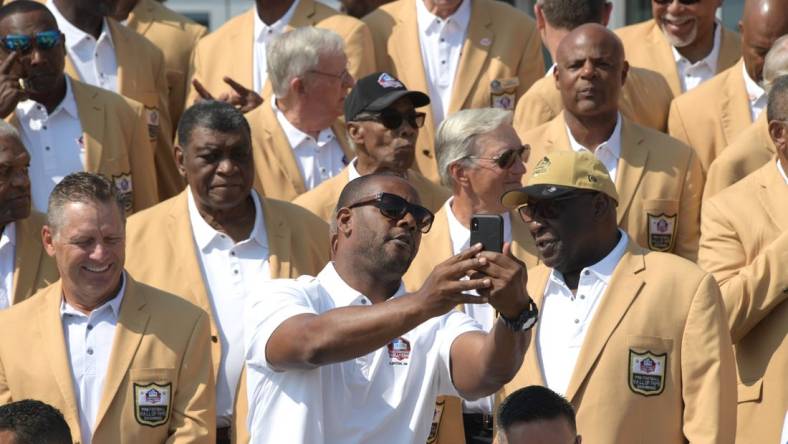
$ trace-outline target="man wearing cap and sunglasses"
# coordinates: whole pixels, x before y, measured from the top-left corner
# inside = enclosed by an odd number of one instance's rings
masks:
[[[524,265],[512,256],[508,243],[503,254],[481,251],[481,245],[475,245],[441,263],[417,292],[406,293],[401,278],[418,250],[422,233],[429,231],[435,216],[420,204],[418,193],[408,181],[396,175],[383,173],[363,176],[348,183],[339,197],[334,220],[333,260],[315,277],[273,281],[247,302],[244,333],[245,339],[252,443],[424,443],[429,433],[437,394],[460,394],[472,400],[495,392],[517,372],[538,312],[524,289],[527,277]],[[490,303],[501,315],[488,335],[468,315],[454,309],[459,303]],[[468,290],[478,290],[479,296],[463,294]]]
[[[634,66],[646,68],[661,73],[670,86],[675,97],[694,88],[735,64],[741,53],[739,35],[723,26],[716,18],[715,14],[723,0],[651,0],[653,19],[621,28],[615,31],[623,41],[628,61]]]
[[[382,172],[391,172],[408,180],[417,191],[425,207],[431,211],[437,211],[449,195],[449,190],[433,183],[412,168],[415,160],[415,145],[418,134],[425,121],[425,113],[415,110],[430,104],[430,98],[422,92],[409,90],[397,79],[385,72],[377,72],[359,80],[345,100],[345,116],[348,140],[356,156],[342,172],[292,201],[330,223],[340,193],[348,182],[363,175]]]
[[[589,443],[733,443],[736,430],[736,396],[735,365],[720,290],[712,276],[690,262],[675,255],[644,250],[616,225],[616,209],[620,197],[603,163],[588,152],[561,151],[543,155],[523,188],[504,194],[502,204],[519,212],[534,239],[542,264],[529,270],[528,291],[540,308],[540,320],[518,375],[503,389],[504,396],[524,386],[543,385],[566,397],[577,410],[577,427]]]

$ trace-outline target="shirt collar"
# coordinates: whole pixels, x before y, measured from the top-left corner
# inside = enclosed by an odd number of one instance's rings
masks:
[[[620,158],[621,154],[621,131],[622,121],[621,114],[618,113],[615,127],[609,139],[597,146],[597,149],[604,148],[608,149],[613,154],[616,159]],[[567,124],[565,125],[571,147],[576,152],[580,152],[587,149],[578,142],[577,142]]]
[[[122,284],[121,287],[114,297],[95,309],[91,311],[91,313],[100,311],[109,306],[115,319],[119,319],[119,313],[121,305],[125,292],[127,282],[125,272],[125,271],[121,273],[121,280]],[[62,318],[65,314],[83,317],[89,317],[89,314],[87,315],[78,310],[65,301],[65,297],[61,297],[60,312]]]
[[[16,242],[16,235],[15,222],[7,223],[4,228],[0,237],[0,251],[8,245],[15,248]]]
[[[225,237],[229,239],[229,236],[219,232],[209,225],[198,211],[191,189],[187,186],[187,195],[188,193],[187,205],[194,238],[197,246],[202,252],[206,252],[217,238]],[[255,190],[251,190],[250,194],[254,203],[255,211],[255,221],[251,232],[249,238],[241,242],[252,241],[256,242],[261,246],[267,248],[268,246],[265,231],[264,216],[262,211],[260,199]]]
[[[63,99],[48,117],[50,117],[55,115],[62,110],[66,112],[71,117],[75,119],[79,119],[78,109],[71,84],[71,80],[69,76],[65,74],[66,88],[66,92]],[[30,114],[36,106],[44,106],[30,99],[18,103],[17,108],[20,114],[20,119],[24,119],[28,118]]]
[[[256,42],[265,42],[269,34],[274,35],[278,35],[282,33],[290,22],[299,4],[300,0],[295,0],[286,13],[275,22],[273,24],[269,25],[261,20],[255,7],[254,16],[254,33]]]
[[[342,307],[356,305],[363,299],[370,299],[351,287],[340,277],[336,270],[333,261],[327,264],[317,276],[321,286],[329,295],[334,302],[336,307]],[[407,293],[403,284],[401,281],[399,288],[391,298],[399,297]]]
[[[788,176],[779,159],[778,157],[777,162],[777,166],[778,170],[780,173],[786,184],[787,186],[788,184]]]
[[[357,157],[354,157],[348,164],[347,166],[348,170],[348,182],[349,182],[357,178],[361,177],[355,166],[355,162],[357,161]]]
[[[421,34],[428,35],[434,32],[439,32],[441,28],[442,19],[431,13],[426,7],[423,0],[416,0],[417,16],[418,27]],[[458,9],[452,15],[445,19],[447,27],[452,24],[457,27],[453,30],[465,33],[469,25],[471,14],[471,0],[463,0]]]
[[[721,32],[722,26],[719,22],[715,22],[715,28],[713,40],[713,47],[709,54],[702,59],[694,63],[691,62],[687,59],[672,45],[670,45],[676,63],[686,64],[688,66],[698,66],[704,64],[713,72],[716,72],[720,52],[721,42]]]
[[[314,140],[317,145],[321,147],[327,143],[334,139],[333,130],[329,127],[321,130],[316,141],[308,134],[293,126],[276,104],[276,99],[271,100],[273,108],[284,133],[290,144],[291,148],[295,150],[302,143],[306,140]]]
[[[93,37],[71,23],[62,15],[52,0],[46,2],[46,4],[55,18],[59,29],[65,36],[65,42],[68,48],[72,49],[80,44],[84,39]],[[97,41],[103,40],[101,39],[105,37],[114,50],[114,44],[109,28],[107,19],[105,17],[102,21],[102,28],[101,33]]]
[[[744,63],[742,63],[743,76],[745,84],[746,90],[750,103],[753,103],[766,96],[765,90],[756,82],[752,79],[747,71]]]
[[[606,285],[610,283],[611,278],[614,271],[624,254],[628,243],[628,236],[624,231],[619,228],[620,238],[615,247],[600,261],[582,270],[580,274],[585,274],[586,270],[592,273],[600,280],[603,281]],[[557,270],[553,269],[550,276],[551,281],[565,285],[565,282],[562,273]]]

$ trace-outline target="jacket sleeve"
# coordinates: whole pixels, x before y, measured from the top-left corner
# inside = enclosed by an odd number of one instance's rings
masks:
[[[170,444],[203,443],[212,443],[216,441],[215,379],[209,347],[210,343],[210,328],[208,316],[205,312],[201,312],[194,325],[191,337],[187,345],[179,371],[177,389],[174,394],[173,407],[173,415],[170,425],[170,435],[166,442]]]
[[[518,101],[514,112],[513,125],[520,138],[528,131],[553,119],[558,114],[551,108],[549,103],[539,94],[534,90],[530,90],[523,95]],[[523,139],[524,144],[530,141]]]
[[[541,39],[534,24],[533,30],[527,43],[520,64],[518,71],[519,85],[517,91],[517,96],[518,100],[537,80],[544,76],[545,70]]]
[[[675,253],[693,262],[697,262],[698,247],[700,236],[700,217],[703,186],[703,175],[701,165],[696,153],[692,149],[681,193],[676,244],[674,249]]]
[[[733,342],[736,343],[775,308],[788,300],[788,232],[784,232],[769,244],[748,264],[746,254],[739,236],[721,208],[716,204],[715,200],[705,202],[703,210],[701,247],[699,253],[699,265],[707,271],[713,274],[719,283]]]
[[[706,275],[701,281],[693,297],[687,316],[681,347],[681,368],[682,396],[684,404],[683,417],[683,432],[688,442],[695,444],[733,444],[736,430],[736,372],[732,346],[725,319],[725,315],[718,286],[711,275]]]

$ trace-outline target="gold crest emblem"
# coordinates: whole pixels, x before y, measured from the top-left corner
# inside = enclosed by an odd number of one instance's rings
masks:
[[[664,252],[668,252],[672,250],[674,246],[677,223],[677,215],[667,215],[664,213],[656,215],[648,213],[647,232],[648,246],[650,250]]]
[[[665,384],[665,368],[667,364],[667,353],[659,354],[655,354],[649,351],[641,353],[636,352],[631,349],[629,351],[629,363],[628,376],[629,388],[634,392],[646,396],[652,396],[662,394]]]
[[[133,383],[134,410],[135,418],[139,424],[154,427],[167,423],[170,417],[171,383],[161,385],[153,383],[144,385]]]

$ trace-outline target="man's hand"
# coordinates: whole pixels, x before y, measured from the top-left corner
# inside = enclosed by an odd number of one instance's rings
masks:
[[[472,274],[478,275],[479,270],[486,267],[488,260],[485,256],[476,257],[481,251],[481,243],[469,248],[450,258],[435,267],[422,286],[415,294],[422,299],[429,317],[439,316],[462,304],[480,304],[488,302],[488,298],[484,295],[480,296],[463,294],[464,291],[476,290],[481,294],[484,289],[488,289],[493,284],[490,278],[481,275],[477,278],[461,279]]]
[[[515,320],[528,307],[530,299],[527,293],[527,272],[525,264],[511,254],[511,243],[505,243],[502,253],[487,251],[481,251],[477,256],[480,260],[485,259],[485,265],[480,268],[481,273],[491,281],[491,287],[479,291],[480,294],[486,297],[491,305],[501,314],[508,319]],[[482,276],[472,276],[478,279]]]
[[[261,96],[254,91],[245,87],[231,78],[226,76],[222,79],[234,90],[230,93],[224,93],[215,98],[196,78],[192,80],[192,84],[202,100],[216,100],[230,104],[243,113],[246,113],[253,110],[262,104],[264,100]]]
[[[19,102],[27,100],[28,95],[20,83],[20,77],[11,72],[14,65],[18,58],[18,52],[12,52],[0,65],[0,115],[4,118],[13,112]]]

